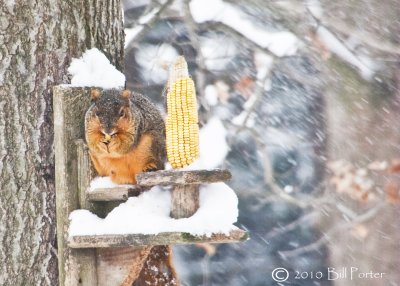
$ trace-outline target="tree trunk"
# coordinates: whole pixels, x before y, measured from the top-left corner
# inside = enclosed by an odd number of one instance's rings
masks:
[[[52,85],[69,82],[66,71],[72,57],[80,57],[83,51],[92,47],[96,47],[103,51],[117,68],[122,69],[123,49],[123,34],[121,6],[119,0],[76,0],[70,1],[56,0],[18,1],[6,0],[0,2],[0,176],[0,285],[58,285],[58,278],[56,250],[56,236],[54,174]]]

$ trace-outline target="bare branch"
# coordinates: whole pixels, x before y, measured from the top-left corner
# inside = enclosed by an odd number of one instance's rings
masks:
[[[304,215],[292,222],[282,227],[272,229],[270,232],[268,232],[264,238],[267,240],[273,239],[277,236],[293,230],[297,228],[298,227],[310,222],[314,221],[319,215],[316,211],[313,211],[309,213]]]
[[[139,42],[146,34],[150,28],[152,28],[156,22],[160,19],[165,11],[174,1],[175,0],[167,0],[165,3],[159,6],[158,10],[154,12],[154,9],[157,9],[157,8],[152,9],[149,13],[141,17],[142,18],[144,23],[140,23],[140,18],[139,21],[137,21],[141,24],[136,26],[132,28],[134,28],[139,26],[143,27],[130,42],[126,47],[126,52],[130,51],[135,45],[135,43]]]
[[[197,28],[197,25],[192,16],[189,5],[190,0],[185,0],[183,3],[184,18],[188,31],[189,37],[194,49],[197,51],[197,63],[199,68],[196,71],[196,80],[197,90],[199,94],[198,98],[201,102],[202,106],[208,108],[208,104],[206,102],[204,94],[205,89],[206,85],[206,80],[204,74],[206,70],[205,60],[203,55],[199,38],[196,32]]]
[[[237,31],[231,27],[220,22],[215,22],[209,21],[211,22],[207,22],[198,24],[201,29],[204,30],[218,30],[223,32],[237,39],[238,42],[251,49],[255,49],[256,50],[261,51],[273,57],[273,58],[277,58],[277,56],[268,49],[258,44],[251,40],[241,33]]]
[[[308,252],[317,250],[321,247],[325,245],[330,240],[333,235],[339,232],[342,232],[351,228],[358,224],[365,222],[373,218],[387,205],[385,202],[381,202],[373,208],[362,214],[358,216],[349,222],[336,226],[326,233],[319,239],[313,243],[293,250],[286,251],[282,251],[278,252],[281,257],[285,259],[295,257]]]

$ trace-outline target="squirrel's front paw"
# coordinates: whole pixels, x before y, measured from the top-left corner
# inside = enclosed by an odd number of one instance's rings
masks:
[[[156,167],[158,166],[154,163],[150,163],[144,167],[143,172],[151,172],[159,170],[160,169]]]

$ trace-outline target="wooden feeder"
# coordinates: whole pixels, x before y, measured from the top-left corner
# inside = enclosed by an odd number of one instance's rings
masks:
[[[110,235],[68,236],[69,218],[70,213],[77,209],[87,209],[104,218],[118,203],[138,194],[142,191],[156,185],[172,186],[171,218],[182,218],[189,217],[195,213],[199,206],[199,185],[225,181],[231,178],[230,172],[226,170],[209,170],[183,171],[177,170],[142,173],[137,176],[137,186],[130,188],[124,187],[101,189],[87,192],[90,182],[95,175],[90,160],[87,146],[82,139],[84,135],[84,115],[90,104],[90,88],[76,88],[65,86],[55,86],[54,92],[55,158],[56,181],[57,232],[58,246],[59,276],[60,285],[65,286],[85,285],[90,286],[97,285],[101,286],[130,285],[138,276],[145,260],[152,246],[157,245],[189,244],[198,243],[229,243],[243,241],[249,238],[247,233],[240,229],[232,231],[229,235],[218,233],[209,236],[199,236],[181,232],[168,232],[151,235],[138,234]]]

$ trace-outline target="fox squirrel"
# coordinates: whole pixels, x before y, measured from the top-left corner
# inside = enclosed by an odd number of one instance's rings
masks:
[[[149,100],[143,96],[126,90],[122,91],[111,89],[100,91],[93,88],[91,95],[93,104],[89,108],[85,116],[85,135],[91,159],[94,167],[100,176],[110,176],[112,181],[118,184],[136,184],[136,175],[141,172],[152,171],[163,169],[166,158],[165,137],[165,126],[161,114]],[[137,279],[133,285],[137,286],[148,285],[156,286],[179,285],[172,261],[171,246],[157,246],[152,248]]]
[[[100,176],[110,176],[112,181],[118,184],[136,184],[136,175],[141,172],[163,169],[166,157],[165,144],[165,125],[160,113],[154,105],[146,98],[139,94],[134,94],[127,90],[121,92],[114,89],[105,90],[101,92],[95,88],[91,93],[93,103],[86,113],[85,119],[86,139],[90,152],[90,156],[96,170]]]

